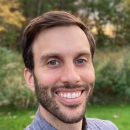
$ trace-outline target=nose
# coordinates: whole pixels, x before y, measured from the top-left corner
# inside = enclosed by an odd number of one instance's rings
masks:
[[[79,82],[80,80],[80,76],[76,67],[74,64],[75,63],[69,63],[68,65],[64,66],[62,73],[61,80],[62,83],[66,83],[75,84]]]

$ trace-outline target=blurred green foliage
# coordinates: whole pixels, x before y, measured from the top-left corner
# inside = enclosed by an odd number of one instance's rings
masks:
[[[19,9],[20,7],[19,2],[16,0],[7,1],[3,0],[0,0],[0,46],[4,46],[8,48],[14,49],[14,48],[16,49],[18,45],[17,41],[21,34],[20,35],[23,25],[23,24],[26,20],[26,19],[20,11]]]
[[[101,103],[105,103],[108,101],[110,101],[115,102],[116,98],[120,100],[121,101],[129,101],[130,99],[130,61],[129,57],[130,53],[129,50],[130,48],[126,48],[128,49],[123,49],[122,51],[112,52],[113,51],[106,52],[108,51],[97,52],[97,54],[95,57],[94,63],[96,76],[95,90],[94,93],[95,99],[98,103],[98,101]],[[108,99],[107,97],[108,95]]]
[[[95,37],[97,45],[100,48],[108,46],[122,46],[129,45],[130,37],[130,29],[129,31],[130,25],[130,8],[130,4],[129,0],[93,0],[94,1],[88,0],[66,0],[53,0],[14,0],[10,1],[6,0],[6,3],[4,0],[0,0],[0,33],[1,36],[0,41],[0,46],[4,46],[8,48],[19,50],[22,33],[25,27],[31,19],[44,13],[48,11],[57,10],[63,10],[67,11],[80,18],[88,27],[91,30]],[[107,30],[104,28],[108,28]]]
[[[23,107],[25,108],[27,107],[36,105],[36,99],[33,93],[26,87],[24,78],[23,77],[23,64],[21,56],[18,53],[8,50],[5,48],[0,47],[0,56],[1,54],[0,66],[1,70],[0,71],[0,106],[5,105],[11,104],[21,108]]]

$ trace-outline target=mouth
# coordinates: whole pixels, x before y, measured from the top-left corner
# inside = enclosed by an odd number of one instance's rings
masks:
[[[70,90],[72,89],[68,90],[70,89],[64,89],[66,90],[62,90],[58,91],[55,93],[58,100],[62,103],[68,105],[66,104],[71,105],[74,104],[72,105],[80,104],[84,99],[85,94],[85,90]]]
[[[74,99],[80,97],[80,96],[82,92],[83,91],[78,91],[74,92],[57,92],[58,95],[63,98],[70,99]]]

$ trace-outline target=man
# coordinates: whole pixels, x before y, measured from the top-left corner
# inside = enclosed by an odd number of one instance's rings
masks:
[[[85,118],[86,107],[93,90],[95,79],[93,64],[93,58],[95,47],[95,43],[93,38],[91,34],[85,25],[81,21],[70,14],[66,12],[62,11],[53,11],[44,14],[32,20],[26,28],[23,35],[23,42],[22,40],[23,48],[23,57],[25,65],[24,74],[25,79],[27,84],[31,90],[36,92],[37,98],[39,102],[39,108],[32,123],[24,129],[27,130],[87,130],[117,130],[117,128],[112,122],[103,120],[95,119]]]

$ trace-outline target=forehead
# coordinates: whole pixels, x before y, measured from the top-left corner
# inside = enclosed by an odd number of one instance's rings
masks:
[[[38,53],[40,53],[41,56],[43,52],[44,53],[48,53],[52,52],[53,53],[57,52],[63,54],[61,53],[65,53],[69,54],[71,52],[81,51],[85,51],[90,52],[90,46],[87,38],[84,32],[77,26],[62,26],[60,27],[55,27],[47,29],[44,30],[40,32],[38,36],[35,38],[33,46],[33,50],[34,56]]]

